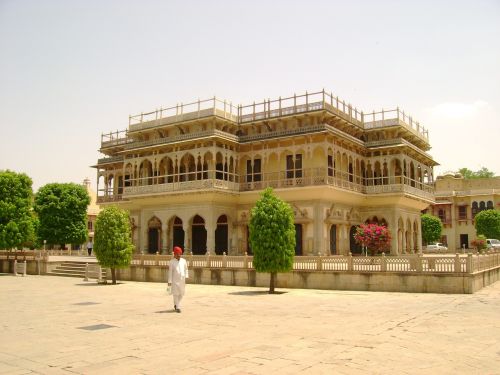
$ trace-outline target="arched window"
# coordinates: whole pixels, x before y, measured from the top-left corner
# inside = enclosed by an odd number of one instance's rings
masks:
[[[478,204],[475,200],[472,204],[472,217],[473,219],[478,212],[479,212],[478,208]]]

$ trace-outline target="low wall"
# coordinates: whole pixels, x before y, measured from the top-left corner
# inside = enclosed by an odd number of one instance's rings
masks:
[[[438,259],[429,258],[421,260],[425,266],[420,266],[417,258],[411,259],[409,270],[395,271],[380,271],[380,264],[366,263],[364,270],[324,270],[326,263],[320,263],[320,259],[298,259],[296,266],[316,267],[313,269],[295,269],[288,273],[279,273],[277,279],[277,288],[284,288],[371,291],[398,292],[466,294],[473,293],[500,280],[500,268],[497,255],[474,257],[468,256],[469,262],[459,261],[458,257],[452,257],[444,264],[449,266],[440,271],[436,263]],[[246,268],[239,266],[215,267],[216,261],[201,257],[199,259],[191,258],[188,283],[212,285],[227,285],[261,287],[269,287],[269,274],[256,272],[253,268]],[[167,282],[167,259],[157,257],[155,262],[144,260],[132,263],[128,268],[117,270],[117,279],[122,280],[149,282]],[[43,259],[26,259],[27,274],[45,274],[58,266],[61,262],[50,262]],[[14,273],[14,259],[0,259],[0,273]],[[246,259],[238,263],[248,266],[251,262]],[[111,279],[110,269],[106,278]],[[364,262],[370,258],[358,259]],[[410,265],[416,262],[417,268]],[[24,262],[19,258],[17,262]],[[466,272],[469,267],[472,271]]]
[[[395,292],[462,294],[468,294],[473,293],[488,285],[500,280],[500,267],[492,269],[470,274],[443,273],[435,274],[412,274],[393,272],[342,272],[320,271],[292,271],[288,273],[279,273],[277,279],[277,288],[286,288],[344,290]],[[218,269],[197,268],[189,270],[191,276],[186,282],[195,284],[269,287],[269,274],[259,273],[252,269]],[[117,279],[122,280],[127,280],[151,282],[167,282],[167,266],[132,266],[125,269],[117,270]]]

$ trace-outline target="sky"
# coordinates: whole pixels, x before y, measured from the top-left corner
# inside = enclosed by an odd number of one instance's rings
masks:
[[[99,153],[101,134],[128,128],[128,116],[215,96],[240,104],[326,89],[365,112],[400,107],[428,130],[432,148],[429,152],[440,165],[434,168],[434,176],[465,167],[475,171],[484,166],[500,176],[500,0],[450,1],[383,1],[255,0],[209,1],[17,0],[0,0],[0,170],[8,169],[25,173],[32,178],[34,191],[51,182],[81,182],[88,176],[96,189],[96,169],[92,168],[103,155]]]

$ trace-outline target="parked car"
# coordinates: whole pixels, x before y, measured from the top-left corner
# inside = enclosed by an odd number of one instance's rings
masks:
[[[500,240],[496,239],[486,239],[486,244],[488,249],[500,250]]]
[[[435,244],[430,244],[426,246],[425,250],[430,251],[447,251],[448,249],[444,244],[440,243],[433,243]]]

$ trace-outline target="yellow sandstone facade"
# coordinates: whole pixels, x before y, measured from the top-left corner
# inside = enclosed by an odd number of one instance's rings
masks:
[[[425,211],[440,218],[443,224],[443,229],[441,242],[447,245],[448,249],[457,250],[465,248],[471,248],[471,241],[477,238],[474,222],[475,215],[483,210],[490,209],[500,209],[500,177],[473,179],[465,179],[459,174],[448,174],[437,177],[435,183],[435,196],[436,202]]]
[[[295,216],[298,255],[335,255],[362,252],[352,239],[356,225],[367,222],[386,223],[393,236],[391,253],[398,254],[422,250],[420,212],[434,202],[433,167],[437,164],[427,152],[430,148],[427,131],[399,108],[389,111],[365,113],[324,91],[238,106],[213,98],[129,117],[129,127],[125,130],[102,135],[100,152],[107,156],[97,162],[98,205],[115,204],[130,211],[135,245],[138,252],[151,253],[170,253],[174,245],[180,245],[193,254],[211,253],[237,255],[251,252],[248,243],[248,227],[250,212],[263,189],[271,186],[277,195],[292,206]]]

